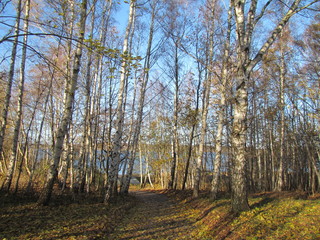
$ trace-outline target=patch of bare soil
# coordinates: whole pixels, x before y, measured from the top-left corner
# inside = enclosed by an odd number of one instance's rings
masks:
[[[138,204],[128,212],[129,213],[119,225],[108,239],[118,240],[123,239],[135,239],[139,240],[146,239],[144,240],[157,239],[190,239],[190,235],[187,234],[195,227],[193,225],[196,221],[196,219],[188,214],[188,211],[184,211],[184,206],[170,199],[163,194],[147,191],[136,191],[131,193],[133,195],[138,199]]]

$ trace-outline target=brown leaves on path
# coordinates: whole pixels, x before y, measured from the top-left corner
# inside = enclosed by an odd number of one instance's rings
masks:
[[[135,239],[139,240],[162,239],[192,239],[190,235],[188,235],[194,228],[194,224],[196,221],[196,216],[193,215],[191,211],[182,204],[176,202],[170,199],[166,195],[148,191],[136,191],[132,193],[140,202],[135,207],[130,210],[128,215],[122,222],[121,224],[110,237],[110,239]]]

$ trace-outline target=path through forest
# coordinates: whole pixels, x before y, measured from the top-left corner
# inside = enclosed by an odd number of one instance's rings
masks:
[[[147,240],[154,239],[190,239],[190,235],[187,234],[194,228],[193,224],[197,221],[184,206],[167,197],[166,195],[147,191],[136,191],[131,193],[137,198],[138,202],[136,206],[132,208],[127,216],[115,230],[115,231],[110,237],[110,239],[118,240],[123,239],[137,239],[141,240],[143,239]]]

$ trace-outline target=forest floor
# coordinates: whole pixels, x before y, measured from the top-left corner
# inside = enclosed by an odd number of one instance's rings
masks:
[[[304,193],[300,192],[265,193],[252,195],[249,199],[251,210],[237,215],[230,213],[230,199],[222,197],[216,201],[210,201],[208,192],[203,192],[201,197],[197,199],[192,198],[192,191],[136,191],[132,194],[137,197],[138,202],[128,213],[114,231],[107,239],[121,240],[130,239],[142,240],[157,239],[195,239],[193,240],[229,239],[320,239],[320,204],[319,195],[314,195],[312,199]]]
[[[38,193],[28,194],[23,193],[13,194],[5,194],[0,191],[0,240],[8,240],[15,239],[24,240],[28,239],[37,240],[50,240],[71,239],[75,240],[108,239],[107,236],[113,231],[115,227],[127,213],[136,203],[136,199],[131,196],[126,196],[120,197],[109,205],[102,203],[102,196],[95,194],[78,194],[74,196],[68,192],[63,194],[56,191],[51,200],[49,206],[37,206]]]
[[[210,200],[207,192],[201,193],[201,198],[193,199],[191,191],[135,190],[129,196],[118,198],[116,202],[108,205],[99,202],[99,197],[92,195],[80,195],[73,199],[68,195],[55,195],[50,206],[40,207],[35,204],[36,197],[29,195],[5,195],[0,192],[0,239],[95,239],[121,240],[128,239],[138,240],[165,239],[192,239],[196,240],[229,239],[320,239],[320,200],[319,195],[309,196],[302,192],[263,193],[251,195],[249,199],[251,210],[235,215],[230,212],[230,201],[228,197],[221,196],[215,201]]]
[[[128,215],[123,220],[120,225],[116,228],[114,233],[110,237],[110,239],[135,239],[139,240],[162,239],[189,239],[189,233],[196,228],[194,225],[197,220],[195,216],[191,214],[190,209],[182,204],[179,204],[175,199],[170,199],[164,194],[148,191],[136,191],[132,193],[138,201],[138,203],[134,208],[130,210]]]

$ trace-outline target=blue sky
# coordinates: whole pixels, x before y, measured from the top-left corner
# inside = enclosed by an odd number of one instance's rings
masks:
[[[128,19],[129,9],[129,4],[127,3],[122,2],[120,5],[120,9],[119,10],[115,15],[115,17],[119,25],[120,30],[124,33],[127,23]]]

